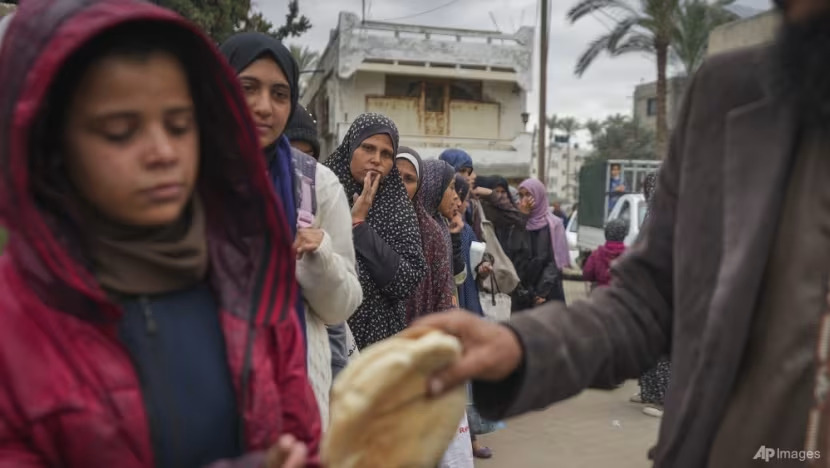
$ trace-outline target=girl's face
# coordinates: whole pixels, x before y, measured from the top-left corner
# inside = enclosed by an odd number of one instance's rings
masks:
[[[455,216],[458,204],[458,197],[455,188],[455,181],[453,178],[445,191],[441,202],[439,206],[439,212],[443,217],[450,219]]]
[[[417,192],[418,186],[418,175],[414,166],[411,162],[405,159],[396,159],[396,166],[401,175],[409,199],[412,200]]]
[[[501,186],[497,186],[493,191],[497,194],[500,199],[502,199],[509,198],[509,194],[505,188]]]
[[[291,112],[291,90],[290,85],[283,71],[272,58],[263,57],[253,62],[238,75],[248,106],[251,111],[259,139],[261,148],[265,148],[273,143],[283,134]]]
[[[134,226],[160,226],[177,221],[190,199],[198,177],[199,154],[199,130],[186,73],[177,58],[163,52],[156,52],[143,57],[111,56],[97,61],[85,73],[71,99],[63,137],[70,180],[85,199],[103,215],[115,221]]]

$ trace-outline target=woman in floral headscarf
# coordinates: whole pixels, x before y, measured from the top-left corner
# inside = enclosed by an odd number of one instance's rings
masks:
[[[407,194],[399,172],[395,166],[395,158],[398,148],[398,130],[391,120],[379,114],[366,113],[360,116],[354,121],[342,143],[325,163],[338,177],[343,186],[352,209],[353,231],[360,283],[363,289],[363,302],[348,322],[360,349],[398,333],[406,327],[406,303],[424,276],[426,268],[416,214]]]
[[[419,171],[421,183],[413,200],[418,220],[422,245],[427,264],[426,274],[407,304],[407,321],[409,322],[427,314],[450,309],[455,305],[451,241],[449,229],[441,214],[440,208],[447,203],[452,203],[455,197],[454,186],[454,172],[451,166],[442,161],[432,160],[421,163]],[[410,160],[403,155],[399,155],[399,164]],[[415,151],[409,150],[409,155]]]

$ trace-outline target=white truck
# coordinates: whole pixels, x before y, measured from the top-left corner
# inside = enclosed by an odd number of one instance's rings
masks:
[[[629,230],[625,239],[625,245],[631,245],[636,239],[647,211],[647,205],[642,190],[644,180],[647,174],[658,171],[660,162],[651,160],[611,160],[594,162],[584,165],[580,173],[577,246],[583,259],[599,246],[605,243],[604,228],[608,221],[615,219],[623,219],[629,222]]]

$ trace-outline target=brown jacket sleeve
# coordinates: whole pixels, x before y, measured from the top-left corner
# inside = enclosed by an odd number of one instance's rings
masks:
[[[534,310],[515,315],[508,325],[518,335],[524,350],[524,361],[520,369],[504,381],[497,383],[474,382],[474,401],[484,417],[496,420],[541,408],[574,395],[588,387],[608,388],[626,379],[638,377],[669,350],[672,324],[674,230],[683,149],[690,104],[694,102],[695,86],[693,81],[676,134],[672,139],[670,152],[661,169],[652,213],[641,232],[641,237],[626,257],[614,266],[612,286],[596,291],[590,300],[565,307],[558,303],[550,303]]]

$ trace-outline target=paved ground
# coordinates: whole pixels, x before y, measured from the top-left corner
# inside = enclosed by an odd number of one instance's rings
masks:
[[[640,406],[627,401],[638,389],[635,381],[630,381],[622,388],[612,392],[600,391],[587,391],[576,397],[556,405],[546,410],[507,421],[507,428],[490,435],[482,436],[481,440],[494,451],[494,459],[477,461],[476,468],[601,468],[605,467],[626,468],[645,468],[650,466],[646,454],[656,441],[659,420],[642,414]],[[569,302],[586,295],[583,283],[565,282],[565,290]]]
[[[628,402],[628,398],[637,391],[636,381],[632,381],[614,392],[587,391],[577,397],[558,404],[545,411],[531,414],[507,421],[507,427],[501,431],[480,437],[482,441],[494,451],[494,457],[489,460],[477,460],[476,468],[495,468],[499,467],[520,468],[646,468],[650,466],[646,454],[656,441],[659,420],[642,414],[640,406]]]

